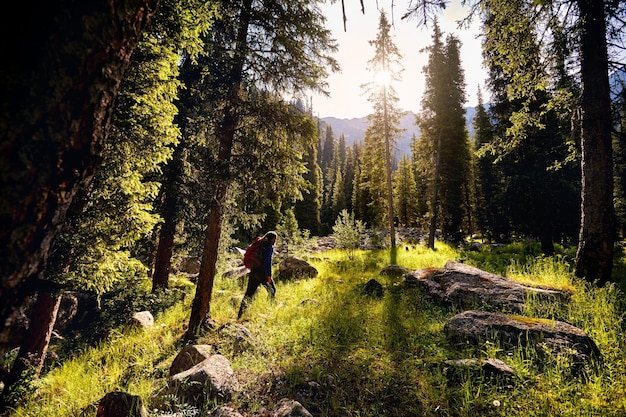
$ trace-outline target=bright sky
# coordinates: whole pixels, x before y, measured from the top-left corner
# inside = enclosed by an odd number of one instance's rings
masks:
[[[327,24],[338,44],[338,50],[335,56],[341,68],[341,72],[332,74],[328,79],[330,98],[326,98],[320,95],[312,95],[313,112],[320,117],[355,118],[367,116],[373,109],[368,97],[361,85],[371,81],[374,75],[368,68],[368,61],[374,56],[374,47],[367,42],[376,38],[380,12],[376,8],[377,3],[386,12],[388,20],[392,23],[391,36],[403,57],[402,62],[404,69],[401,82],[393,83],[399,97],[399,106],[402,110],[416,112],[420,110],[424,87],[424,76],[422,69],[427,64],[428,54],[419,51],[432,43],[432,24],[427,28],[417,28],[417,20],[400,20],[409,1],[396,0],[392,17],[390,8],[391,0],[365,0],[365,14],[361,13],[359,0],[346,0],[347,32],[343,28],[341,1],[331,4],[324,4],[320,6],[328,20]],[[477,92],[479,84],[482,91],[484,101],[489,102],[484,86],[487,72],[483,67],[480,40],[477,36],[479,32],[479,23],[475,21],[469,29],[457,29],[457,22],[468,15],[468,9],[461,6],[461,0],[451,0],[445,10],[438,17],[440,27],[445,37],[452,32],[461,42],[461,61],[465,73],[467,106],[475,106],[477,102]]]

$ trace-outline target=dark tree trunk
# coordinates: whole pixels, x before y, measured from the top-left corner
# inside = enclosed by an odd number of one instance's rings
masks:
[[[155,257],[154,270],[152,278],[152,290],[153,292],[160,288],[168,288],[169,284],[169,275],[171,271],[171,260],[173,252],[175,230],[176,224],[175,226],[174,214],[170,212],[167,216],[164,216],[164,222],[159,231],[159,236],[157,249]]]
[[[2,280],[0,290],[0,343],[10,327],[17,309],[28,295],[22,287],[26,277],[37,275],[45,264],[52,240],[63,221],[76,193],[89,185],[98,166],[116,95],[135,46],[157,4],[157,0],[91,1],[54,0],[45,2],[25,0],[12,4],[12,13],[2,13],[2,55],[10,58],[4,63],[0,83],[0,94],[3,98],[0,114],[0,165],[1,169],[0,246],[4,251],[0,268]],[[16,15],[21,23],[14,25]]]
[[[204,245],[199,275],[188,328],[185,336],[185,340],[194,340],[200,330],[207,322],[210,317],[210,306],[220,239],[221,235],[221,223],[224,205],[231,179],[230,168],[235,133],[240,121],[240,115],[238,110],[244,63],[247,57],[248,46],[247,39],[251,16],[250,11],[252,0],[244,0],[242,4],[235,48],[229,73],[230,84],[226,98],[226,103],[222,120],[218,125],[217,134],[219,145],[217,158],[219,163],[215,173],[215,188],[211,197]]]
[[[3,397],[7,398],[14,384],[19,381],[27,370],[34,369],[34,373],[33,378],[38,378],[41,372],[56,319],[61,299],[61,294],[52,294],[41,292],[37,296],[31,317],[28,330],[23,340],[17,357],[13,363],[11,371],[8,377],[4,382]],[[3,407],[8,404],[2,404]]]
[[[612,128],[608,71],[608,61],[606,37],[606,29],[603,0],[578,0],[583,28],[581,36],[582,118],[581,147],[582,188],[581,223],[575,269],[576,276],[582,277],[591,282],[605,283],[611,279],[614,241],[613,170],[611,132]]]
[[[154,270],[152,277],[152,291],[156,291],[159,288],[168,288],[169,284],[169,275],[171,271],[171,265],[178,214],[178,207],[180,199],[178,194],[179,190],[179,185],[182,180],[183,150],[182,141],[176,148],[172,158],[169,163],[166,172],[167,177],[164,186],[163,204],[161,212],[164,221],[160,228],[157,249],[155,257]]]
[[[435,165],[431,206],[430,210],[431,212],[430,226],[429,230],[428,247],[433,250],[435,249],[435,238],[438,219],[437,214],[439,210],[439,194],[440,172],[442,144],[440,136],[437,140],[437,146],[435,158]]]
[[[208,225],[205,234],[205,239],[198,280],[195,297],[192,306],[189,324],[185,340],[194,340],[199,333],[200,329],[207,323],[210,318],[210,307],[218,254],[218,248],[221,235],[221,220],[223,212],[223,207],[227,191],[227,185],[224,183],[219,185],[215,197],[210,205],[208,220]]]

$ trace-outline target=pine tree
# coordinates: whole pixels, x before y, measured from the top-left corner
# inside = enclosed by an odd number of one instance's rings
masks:
[[[620,38],[626,11],[621,1],[611,2],[600,0],[580,0],[573,2],[551,2],[548,7],[534,7],[536,3],[521,1],[513,2],[483,1],[479,9],[485,13],[484,20],[488,23],[494,19],[513,19],[510,25],[503,25],[486,31],[497,32],[499,36],[491,36],[494,50],[500,51],[502,60],[498,63],[511,82],[508,89],[515,97],[528,96],[537,88],[542,89],[541,79],[529,77],[533,69],[519,70],[519,65],[544,68],[535,58],[524,55],[523,45],[510,37],[528,30],[542,32],[541,41],[559,37],[559,33],[550,33],[550,22],[555,20],[562,23],[563,33],[575,33],[580,36],[570,38],[578,53],[579,73],[582,87],[576,99],[580,105],[580,120],[581,160],[581,192],[582,198],[578,247],[576,258],[575,274],[592,282],[604,283],[611,279],[614,244],[613,167],[611,133],[613,128],[609,79],[609,48],[613,47],[606,39]],[[533,8],[529,27],[521,24],[505,6]],[[558,46],[541,44],[541,55],[560,54],[562,49]],[[529,121],[533,119],[522,112],[517,120]],[[558,106],[559,95],[555,95],[554,104]]]
[[[527,6],[513,2],[495,7],[488,25],[491,30],[485,40],[487,61],[496,82],[491,82],[493,94],[498,100],[493,108],[497,137],[493,144],[497,145],[498,165],[503,178],[501,191],[502,211],[507,213],[509,223],[515,232],[539,238],[545,255],[551,255],[554,251],[554,240],[561,238],[575,239],[575,223],[569,213],[577,213],[577,205],[575,201],[576,178],[573,174],[572,164],[565,163],[569,156],[565,127],[554,107],[549,104],[553,93],[544,88],[550,85],[547,71],[542,70],[540,47],[533,29],[520,29],[527,24],[530,28],[533,11]],[[507,53],[498,48],[502,38],[506,38],[520,49],[514,63],[509,63]],[[527,81],[522,85],[513,90],[509,87],[518,83],[517,78]],[[516,68],[515,74],[508,75],[510,64]],[[561,111],[565,110],[565,101],[561,99]],[[563,119],[570,119],[570,115],[565,115]],[[508,80],[507,84],[496,81]],[[553,90],[558,93],[560,86]]]
[[[476,148],[476,173],[475,178],[477,194],[476,198],[477,210],[476,220],[478,229],[489,240],[496,238],[501,239],[503,231],[502,225],[503,219],[497,198],[498,192],[502,189],[501,178],[496,161],[495,150],[490,145],[494,138],[494,133],[490,118],[483,102],[482,94],[479,88],[478,95],[478,105],[472,122],[474,129],[474,141]]]
[[[355,146],[347,147],[346,152],[346,159],[345,159],[343,179],[344,185],[344,192],[346,199],[346,207],[348,212],[353,213],[353,193],[355,177],[355,172],[358,156],[359,144],[353,145]]]
[[[394,174],[394,202],[399,223],[407,227],[413,227],[417,226],[419,202],[417,196],[417,184],[415,180],[411,163],[405,154],[399,162],[398,170]]]
[[[429,196],[430,216],[429,247],[434,248],[435,232],[440,225],[444,240],[460,242],[463,235],[463,228],[465,192],[469,179],[469,150],[463,105],[465,101],[464,77],[459,58],[459,41],[452,35],[448,35],[445,46],[442,40],[443,35],[435,22],[433,34],[433,42],[429,49],[429,62],[425,68],[426,78],[426,89],[422,102],[423,110],[416,120],[425,143],[423,149],[432,154],[433,168]],[[422,158],[421,164],[429,163]]]
[[[363,179],[363,184],[368,188],[370,201],[370,221],[374,224],[379,226],[386,220],[389,228],[391,248],[395,250],[395,219],[392,182],[393,150],[396,138],[400,131],[399,125],[402,113],[397,106],[398,98],[392,82],[400,79],[400,75],[403,69],[400,61],[402,57],[390,34],[391,27],[384,12],[381,11],[376,39],[369,42],[375,49],[374,57],[368,62],[370,70],[374,72],[378,82],[365,84],[369,94],[368,100],[375,106],[372,114],[368,116],[368,125],[365,136],[365,142],[361,175]]]
[[[333,219],[332,210],[332,192],[336,170],[333,164],[336,164],[336,157],[337,149],[334,134],[330,125],[327,125],[321,149],[322,149],[322,154],[320,166],[322,173],[322,178],[323,194],[321,212],[321,222],[328,225],[332,224]]]
[[[296,194],[304,183],[301,176],[307,170],[301,158],[308,142],[313,143],[318,137],[313,120],[306,114],[281,98],[283,94],[290,92],[298,93],[320,89],[319,79],[329,70],[336,69],[336,63],[328,54],[336,48],[328,30],[323,27],[324,19],[319,10],[306,0],[260,3],[249,0],[243,0],[236,2],[220,2],[219,17],[212,26],[205,43],[207,51],[195,61],[187,64],[188,87],[202,105],[194,108],[198,114],[189,133],[202,137],[206,142],[206,168],[208,196],[207,224],[199,276],[186,338],[194,339],[210,315],[210,306],[223,218],[228,193],[234,182],[242,186],[255,187],[255,198],[268,200],[272,197],[292,194],[294,198],[302,198]]]
[[[132,54],[157,6],[157,1],[147,0],[134,2],[117,2],[103,8],[101,3],[71,3],[56,1],[45,2],[23,1],[12,5],[12,13],[4,13],[3,27],[17,29],[24,32],[3,42],[3,56],[10,57],[5,64],[0,82],[3,100],[0,122],[2,132],[0,162],[2,169],[0,217],[2,221],[0,237],[4,251],[0,292],[0,337],[5,338],[29,292],[22,289],[27,279],[42,273],[51,248],[51,243],[72,207],[74,197],[87,190],[102,161],[102,151],[121,81],[129,65]],[[20,16],[23,25],[14,25],[14,16]]]
[[[430,145],[432,144],[424,138],[423,134],[419,139],[415,134],[412,137],[410,145],[411,151],[411,166],[413,171],[413,175],[416,183],[416,191],[418,203],[417,210],[417,222],[418,226],[428,228],[429,223],[428,219],[429,207],[429,188],[433,183],[432,179],[434,175],[432,160],[433,153]]]
[[[89,188],[85,188],[75,195],[73,203],[59,232],[52,241],[50,255],[43,275],[47,280],[85,290],[101,295],[115,284],[145,274],[145,266],[138,257],[140,239],[148,237],[158,219],[151,208],[159,185],[154,179],[161,166],[171,155],[171,147],[178,139],[179,132],[174,123],[176,108],[173,104],[179,84],[176,79],[177,72],[178,50],[184,42],[193,42],[191,37],[183,42],[181,33],[174,29],[181,16],[181,8],[161,8],[135,48],[130,65],[123,78],[102,155],[103,159],[101,167],[95,174]],[[35,378],[41,371],[61,300],[61,295],[59,290],[49,293],[40,292],[37,296],[28,330],[10,373],[5,380],[3,395],[8,394],[27,368],[33,369]]]
[[[318,158],[317,153],[318,148],[317,143],[309,145],[304,154],[304,160],[307,170],[303,177],[306,182],[306,186],[302,192],[303,198],[295,203],[294,212],[299,226],[305,230],[309,230],[312,235],[318,235],[321,230],[321,223],[320,216],[322,201],[322,172],[320,167],[317,162]]]

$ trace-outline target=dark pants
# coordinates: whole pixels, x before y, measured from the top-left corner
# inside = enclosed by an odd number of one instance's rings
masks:
[[[256,269],[251,271],[248,275],[248,281],[247,288],[241,303],[238,315],[238,320],[242,316],[244,312],[247,308],[251,301],[259,286],[259,285],[263,285],[266,289],[270,298],[273,300],[275,298],[276,288],[273,280],[268,283],[267,278],[259,269]]]

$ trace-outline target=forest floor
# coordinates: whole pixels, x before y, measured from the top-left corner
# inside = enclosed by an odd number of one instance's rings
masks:
[[[394,262],[410,269],[442,266],[449,260],[460,260],[490,272],[535,285],[572,288],[573,296],[569,302],[550,305],[529,305],[523,315],[547,317],[569,323],[585,331],[597,344],[604,360],[597,370],[590,367],[575,375],[565,357],[552,357],[535,348],[505,348],[489,341],[478,347],[460,348],[449,343],[442,330],[446,320],[460,312],[458,308],[448,308],[430,302],[419,289],[406,289],[399,278],[379,275],[382,268],[390,263],[390,250],[332,250],[300,254],[319,270],[318,277],[290,282],[277,281],[277,301],[270,302],[261,288],[241,323],[235,320],[245,283],[236,279],[216,278],[211,309],[213,325],[196,343],[211,345],[229,360],[242,389],[226,404],[246,417],[267,416],[282,397],[297,400],[314,416],[378,417],[383,416],[626,416],[626,344],[624,336],[624,296],[618,285],[612,284],[599,288],[572,277],[571,253],[561,248],[555,257],[542,257],[531,244],[517,244],[476,252],[463,252],[440,244],[434,252],[419,245],[403,246]],[[122,326],[111,331],[105,340],[92,347],[82,347],[36,382],[32,395],[10,414],[18,416],[94,416],[96,403],[108,392],[117,389],[141,396],[151,416],[205,416],[215,404],[209,404],[201,411],[166,393],[170,364],[181,348],[195,288],[184,276],[174,277],[171,283],[180,301],[156,316],[156,325],[142,332]],[[498,382],[483,373],[469,372],[452,375],[445,361],[464,358],[499,358],[518,372],[513,379]],[[383,297],[368,297],[360,290],[368,280],[377,279],[385,289]],[[233,334],[222,330],[239,328],[245,326],[248,344],[244,350],[233,343]]]

